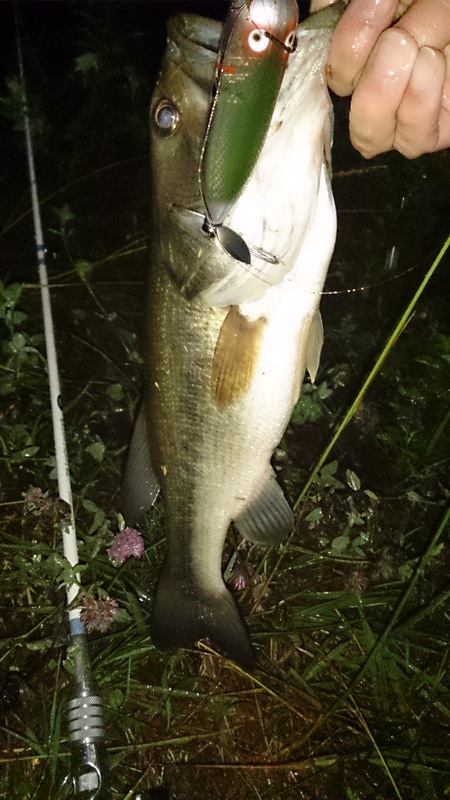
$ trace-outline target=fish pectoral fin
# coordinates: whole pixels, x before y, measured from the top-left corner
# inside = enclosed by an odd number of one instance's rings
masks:
[[[252,381],[259,353],[263,331],[266,321],[263,317],[254,321],[247,320],[240,312],[237,306],[231,306],[223,322],[217,341],[213,360],[211,378],[211,392],[217,406],[220,409],[233,404],[245,396],[248,391]]]
[[[263,546],[276,546],[283,542],[293,528],[294,520],[294,515],[276,479],[275,474],[271,468],[269,477],[247,509],[235,518],[234,522],[242,536],[251,542]]]
[[[312,382],[314,382],[319,366],[321,350],[322,348],[324,339],[323,326],[320,312],[317,311],[312,320],[309,332],[306,355],[306,367],[309,373]]]
[[[167,562],[162,571],[152,609],[150,623],[150,631],[153,642],[158,648],[167,649],[193,646],[198,640],[207,639],[225,656],[233,660],[248,671],[253,670],[255,665],[253,650],[249,637],[233,597],[224,585],[216,591],[209,592],[199,589],[192,581],[183,581],[171,573]]]
[[[124,518],[128,524],[136,524],[151,507],[154,503],[159,493],[159,484],[151,463],[148,442],[144,403],[142,402],[137,416],[124,470],[122,482],[122,501]]]

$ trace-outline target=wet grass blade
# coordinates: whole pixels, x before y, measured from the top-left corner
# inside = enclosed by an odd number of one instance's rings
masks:
[[[294,511],[298,508],[308,492],[328,458],[334,446],[344,430],[358,409],[367,391],[382,367],[386,359],[410,321],[419,300],[432,277],[443,260],[446,253],[450,246],[450,233],[424,277],[420,285],[414,294],[386,342],[369,373],[353,401],[347,410],[343,418],[338,425],[330,441],[319,457],[294,505]]]

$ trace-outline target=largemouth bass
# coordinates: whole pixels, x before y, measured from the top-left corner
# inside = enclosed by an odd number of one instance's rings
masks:
[[[252,254],[250,265],[236,260],[202,231],[203,209],[198,173],[221,32],[221,24],[192,15],[179,15],[169,21],[167,49],[150,107],[153,216],[147,319],[146,386],[145,397],[132,440],[123,488],[128,519],[132,522],[155,501],[160,486],[165,510],[167,553],[152,609],[151,632],[154,643],[161,647],[189,646],[206,637],[223,653],[249,670],[254,664],[253,648],[234,599],[222,580],[221,561],[224,542],[231,520],[245,538],[259,545],[279,545],[293,528],[293,515],[269,463],[286,427],[299,394],[306,368],[314,380],[323,339],[318,306],[335,239],[335,209],[330,187],[331,105],[323,75],[331,34],[343,8],[339,3],[311,16],[297,28],[297,48],[289,59],[264,145],[245,187],[224,222],[248,243]]]

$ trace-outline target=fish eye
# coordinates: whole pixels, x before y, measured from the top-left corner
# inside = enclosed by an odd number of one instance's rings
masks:
[[[253,30],[248,37],[248,43],[252,51],[258,53],[264,52],[267,48],[269,46],[270,40],[263,31],[259,30]]]
[[[295,31],[291,31],[285,40],[285,47],[290,50],[291,53],[295,51],[297,43],[296,37],[296,33]]]
[[[154,122],[162,135],[166,137],[173,135],[179,126],[180,120],[180,116],[178,110],[175,105],[168,100],[165,99],[160,101],[154,110],[153,117]]]

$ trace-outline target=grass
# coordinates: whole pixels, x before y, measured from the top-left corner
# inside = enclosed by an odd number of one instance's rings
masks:
[[[148,206],[145,116],[149,78],[137,20],[118,4],[110,4],[103,36],[104,17],[94,9],[70,17],[69,40],[77,58],[91,52],[98,57],[73,62],[52,88],[79,112],[57,120],[38,65],[44,54],[26,50],[33,107],[38,116],[37,161],[55,316],[84,591],[87,596],[108,595],[118,600],[120,612],[112,628],[90,635],[92,667],[104,704],[111,775],[110,798],[296,798],[342,800],[441,800],[450,795],[449,586],[449,388],[448,256],[433,268],[449,233],[445,211],[450,175],[448,152],[409,163],[392,154],[367,165],[346,146],[345,106],[338,105],[334,186],[339,212],[339,238],[322,305],[327,342],[315,388],[308,385],[275,457],[276,470],[297,512],[294,533],[280,550],[266,552],[230,536],[224,552],[224,570],[240,580],[239,602],[246,614],[260,667],[250,676],[203,644],[195,651],[157,652],[148,635],[148,614],[164,550],[162,511],[158,505],[147,521],[144,556],[114,567],[106,553],[120,525],[120,473],[142,381],[141,337]],[[63,581],[67,574],[58,531],[63,510],[58,503],[38,286],[35,282],[33,240],[21,135],[13,130],[11,96],[4,87],[2,136],[11,158],[1,167],[5,194],[0,206],[0,253],[6,268],[0,288],[0,547],[2,567],[0,665],[0,798],[69,798],[66,708],[72,680]],[[119,74],[132,62],[134,94],[113,91]],[[115,97],[116,129],[102,111],[107,97]]]

